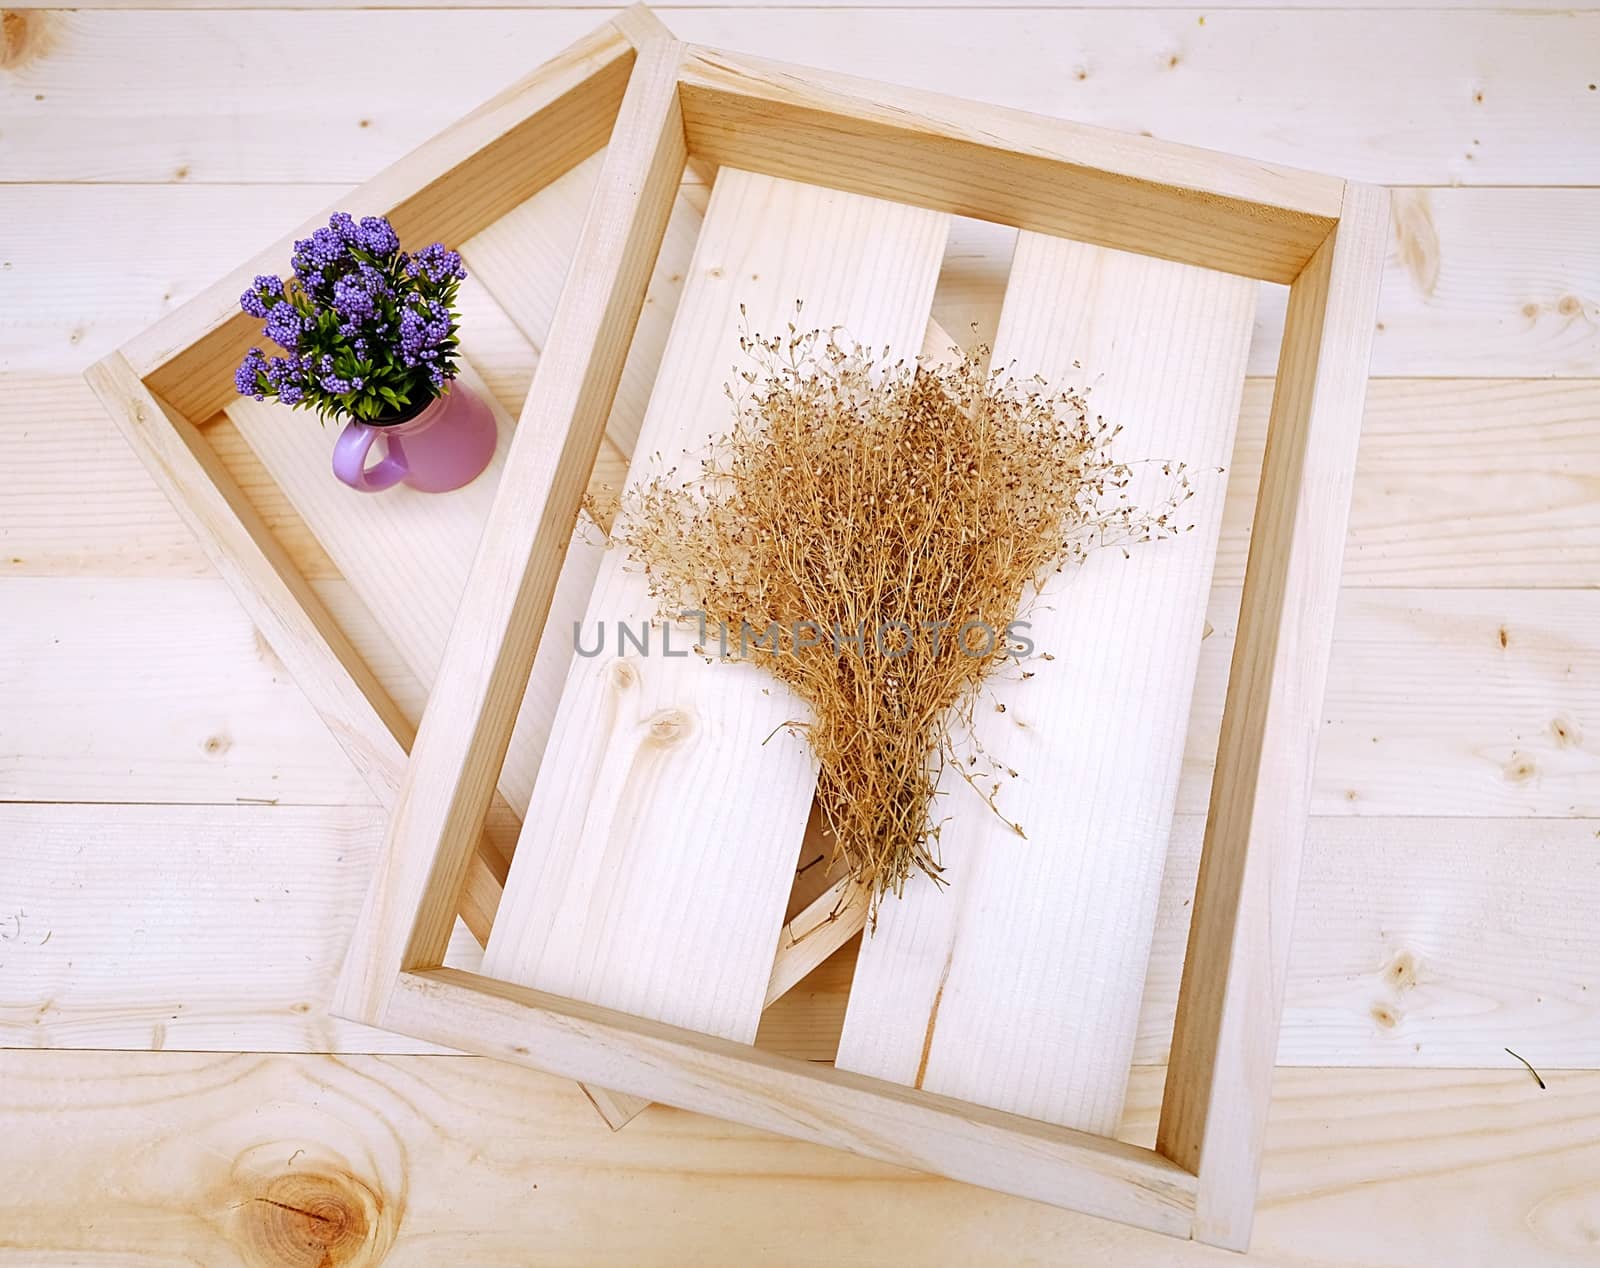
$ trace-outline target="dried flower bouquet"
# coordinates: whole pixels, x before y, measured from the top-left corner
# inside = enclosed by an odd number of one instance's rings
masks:
[[[890,363],[834,333],[791,328],[786,336],[742,340],[755,367],[741,372],[733,427],[704,453],[625,492],[614,535],[643,569],[665,621],[691,616],[723,631],[717,651],[763,664],[811,707],[811,717],[794,721],[819,761],[818,800],[839,856],[851,875],[876,896],[900,890],[914,871],[939,876],[937,790],[943,769],[957,770],[998,814],[1003,784],[1018,773],[989,760],[970,733],[985,679],[996,671],[1031,676],[1026,660],[1036,653],[1023,618],[1039,584],[1104,544],[1151,541],[1181,532],[1176,509],[1192,494],[1181,464],[1163,463],[1174,484],[1168,504],[1143,511],[1128,500],[1129,467],[1111,454],[1117,429],[1091,413],[1085,396],[983,370],[980,351],[945,365]]]

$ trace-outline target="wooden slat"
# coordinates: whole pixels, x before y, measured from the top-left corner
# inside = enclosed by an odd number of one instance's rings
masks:
[[[764,1004],[770,1008],[861,931],[870,907],[868,893],[845,879],[832,884],[787,921],[779,936],[777,954],[766,990]]]
[[[949,888],[916,877],[899,901],[885,901],[863,946],[837,1060],[843,1068],[1103,1135],[1119,1123],[1179,773],[1225,489],[1218,469],[1231,455],[1256,289],[1243,279],[1025,233],[1020,237],[993,359],[1023,381],[1039,376],[1055,390],[1086,390],[1091,409],[1122,429],[1116,453],[1135,464],[1128,494],[1134,505],[1154,507],[1178,490],[1167,463],[1189,463],[1196,495],[1178,513],[1194,530],[1171,542],[1100,551],[1081,568],[1051,578],[1028,613],[1031,637],[1051,660],[1028,659],[1031,680],[993,682],[977,710],[973,736],[988,762],[1020,773],[998,790],[1001,819],[953,772],[944,782],[940,851]]]
[[[0,798],[53,801],[194,801],[275,800],[372,805],[377,799],[314,713],[274,652],[216,582],[147,584],[113,580],[81,581],[66,587],[48,578],[8,578],[3,583],[0,673]]]
[[[1600,363],[1600,248],[1589,228],[1600,216],[1600,188],[1398,189],[1372,366],[1375,376],[1592,377]],[[8,226],[0,298],[10,309],[0,366],[76,371],[192,296],[257,245],[336,196],[328,186],[0,185],[0,221]],[[461,245],[474,280],[488,285],[536,348],[542,345],[561,278],[531,276],[509,285],[524,252],[547,252],[567,261],[597,165],[591,158],[533,199]],[[1016,234],[1003,226],[955,221],[934,312],[966,342],[977,333],[992,343]],[[668,232],[640,329],[655,332],[657,350],[693,244],[689,222],[703,186],[687,185]],[[1285,289],[1263,283],[1250,362],[1252,375],[1274,375],[1286,300]],[[649,384],[630,361],[608,429],[626,449],[642,415]],[[469,294],[465,319],[478,365],[499,391],[502,366],[484,353],[478,311]]]
[[[6,772],[5,795],[19,799],[218,801],[240,797],[332,804],[367,799],[326,744],[327,729],[292,687],[296,679],[272,660],[279,682],[268,688],[250,623],[224,586],[204,579],[0,578],[7,621],[0,623],[8,695],[0,725],[29,737]],[[1595,740],[1600,727],[1600,590],[1378,590],[1346,590],[1341,597],[1313,801],[1316,814],[1371,817],[1414,815],[1502,818],[1600,816]],[[1179,795],[1180,813],[1205,814],[1238,605],[1238,590],[1224,589],[1213,596]],[[418,716],[426,695],[343,581],[318,581],[312,587],[405,716]],[[234,745],[222,762],[202,745],[235,676],[244,690],[264,691],[271,707],[229,715]],[[118,673],[105,673],[106,631],[80,615],[105,601],[125,615],[115,641]],[[80,677],[94,686],[82,711],[61,709],[57,684]],[[169,729],[147,726],[151,716],[174,719]],[[104,600],[121,585],[127,597]]]
[[[1600,362],[1600,308],[1593,297],[1600,292],[1600,248],[1586,229],[1600,214],[1600,191],[1592,188],[1411,188],[1395,190],[1371,374],[1383,376],[1591,376]],[[951,247],[934,312],[950,329],[965,334],[975,325],[978,336],[992,342],[1016,232],[999,225],[960,219],[952,226]],[[1263,284],[1249,366],[1252,375],[1275,375],[1287,299],[1285,288]]]
[[[273,235],[323,206],[336,189],[326,185],[22,185],[0,185],[0,212],[10,228],[0,281],[0,299],[14,306],[0,365],[75,372],[199,294],[208,283]],[[602,159],[597,153],[471,237],[456,242],[470,274],[458,297],[463,338],[496,394],[520,404],[542,345]],[[630,450],[649,389],[641,355],[657,357],[691,250],[706,187],[686,180],[652,280],[643,337],[637,339],[610,426],[631,420],[615,439]],[[287,255],[271,267],[287,271]]]
[[[1597,820],[1487,820],[1407,817],[1377,819],[1319,818],[1310,823],[1277,1058],[1280,1065],[1353,1065],[1414,1068],[1492,1066],[1508,1043],[1544,1070],[1600,1066],[1600,1007],[1592,983],[1600,936],[1587,916],[1600,901],[1600,865],[1593,860]],[[1203,815],[1181,815],[1175,820],[1133,1056],[1134,1065],[1163,1064],[1167,1059],[1204,827]],[[855,968],[853,944],[767,1010],[757,1045],[808,1060],[832,1060],[837,1048]]]
[[[1600,646],[1587,613],[1600,601],[1600,591],[1543,591],[1361,590],[1341,594],[1312,786],[1314,814],[1423,814],[1449,816],[1600,815],[1594,719],[1600,718]],[[1186,753],[1178,806],[1190,814],[1206,812],[1239,609],[1238,591],[1215,592],[1208,615],[1215,632],[1202,648],[1202,671]]]
[[[311,531],[284,491],[268,471],[228,415],[222,412],[203,428],[204,438],[235,482],[259,513],[265,525],[281,543],[296,569],[316,587],[316,583],[343,579],[322,544]],[[390,660],[399,660],[391,642],[386,642],[385,653]]]
[[[597,452],[686,160],[677,93],[681,48],[662,43],[639,53],[617,121],[617,140],[609,148],[533,387],[530,391],[436,681],[434,704],[423,721],[384,852],[356,930],[335,1005],[339,1014],[371,1022],[380,1019],[396,973],[409,964],[439,962],[446,949],[452,913],[468,869],[470,847],[484,821],[560,573],[561,559]]]
[[[1590,496],[1584,473],[1600,467],[1600,380],[1376,380],[1369,387],[1343,580],[1349,587],[1588,587],[1600,573],[1600,501]],[[210,568],[198,546],[76,376],[0,375],[0,460],[8,479],[0,484],[0,575],[199,576]],[[1241,582],[1272,384],[1247,380],[1216,572],[1219,587]],[[238,465],[244,443],[213,424],[204,433],[304,576],[333,576],[334,567],[262,473]],[[521,401],[532,366],[531,351],[522,366],[498,360],[481,367],[503,402]],[[600,478],[616,489],[625,477],[626,464],[614,449]],[[96,491],[93,499],[62,497],[62,490],[87,485]]]
[[[1593,820],[1491,820],[1410,817],[1379,820],[1315,819],[1308,830],[1277,1051],[1280,1064],[1360,1064],[1377,1067],[1497,1066],[1506,1046],[1556,1068],[1600,1068],[1600,1002],[1594,1001],[1593,967],[1600,959],[1587,944],[1600,938],[1590,914],[1600,908],[1590,889],[1600,886],[1600,822]],[[1155,1065],[1167,1059],[1204,827],[1203,816],[1188,816],[1176,828],[1174,853],[1163,885],[1162,914],[1141,1016],[1138,1059]]]
[[[1246,584],[1195,903],[1158,1140],[1160,1152],[1201,1176],[1194,1231],[1196,1239],[1242,1251],[1249,1244],[1303,844],[1325,688],[1389,206],[1387,190],[1350,185],[1339,227],[1293,287]]]
[[[383,816],[373,807],[212,806],[35,804],[0,806],[0,874],[7,876],[6,907],[0,909],[0,1046],[364,1052],[426,1050],[430,1045],[329,1018],[327,997],[383,833]],[[1549,1072],[1600,1066],[1600,997],[1592,976],[1600,957],[1600,927],[1588,915],[1600,905],[1600,868],[1593,845],[1600,821],[1395,819],[1314,819],[1309,834],[1278,1060],[1294,1066],[1492,1067],[1508,1045]],[[1174,829],[1134,1055],[1139,1066],[1166,1060],[1203,829],[1201,816],[1180,816]],[[816,972],[765,1012],[757,1046],[802,1060],[831,1060],[837,1045],[854,960],[849,953]],[[472,969],[475,947],[458,937],[448,962]]]
[[[1600,250],[1583,226],[1592,225],[1600,205],[1600,190],[1589,188],[1536,188],[1489,191],[1403,188],[1393,192],[1391,212],[1380,232],[1380,259],[1384,265],[1371,374],[1483,377],[1488,365],[1520,366],[1505,373],[1526,376],[1594,374],[1600,359]],[[1264,308],[1264,328],[1274,333],[1253,352],[1252,373],[1275,373],[1271,352],[1280,344],[1288,295],[1278,289]],[[1599,89],[1585,94],[1600,109]]]
[[[1154,1151],[866,1079],[843,1071],[773,1057],[741,1044],[449,968],[401,973],[386,1016],[386,1025],[426,1038],[443,1038],[480,1054],[559,1073],[595,1070],[605,1083],[663,1103],[718,1116],[734,1115],[751,1126],[1112,1219],[1182,1237],[1191,1225],[1194,1177]]]
[[[599,1133],[574,1085],[498,1062],[450,1057],[370,1057],[0,1052],[0,1128],[19,1161],[6,1169],[8,1254],[20,1264],[104,1263],[149,1268],[189,1262],[233,1268],[284,1262],[288,1246],[306,1262],[359,1263],[367,1246],[396,1263],[436,1261],[442,1247],[469,1246],[474,1268],[521,1268],[534,1245],[549,1263],[621,1268],[659,1260],[738,1268],[780,1257],[797,1268],[904,1261],[947,1268],[1005,1258],[1033,1266],[1082,1252],[1130,1268],[1197,1268],[1226,1262],[1215,1251],[863,1159],[679,1113],[653,1113],[620,1138]],[[1249,1262],[1281,1268],[1428,1268],[1504,1255],[1504,1263],[1587,1268],[1585,1192],[1600,1179],[1600,1073],[1568,1075],[1543,1090],[1519,1067],[1470,1072],[1283,1071],[1269,1131],[1262,1214]],[[1129,1134],[1145,1136],[1160,1093],[1159,1070],[1135,1079]]]
[[[209,576],[212,569],[202,547],[101,407],[90,387],[77,375],[0,374],[0,465],[9,475],[0,485],[0,576]],[[81,487],[93,489],[93,498],[63,496]]]
[[[259,7],[255,0],[91,0],[76,7],[85,10],[253,9]],[[742,0],[739,10],[776,9],[867,9],[882,8],[881,0],[816,0]],[[1548,0],[1438,0],[1429,7],[1444,10],[1547,10]],[[916,9],[959,9],[977,14],[987,9],[1017,8],[1010,0],[921,0]],[[1229,7],[1239,9],[1288,9],[1324,7],[1316,0],[1244,0]],[[650,6],[675,22],[680,11],[691,13],[704,6],[671,1]],[[437,0],[386,0],[385,9],[437,9]],[[526,8],[526,0],[484,0],[474,7],[514,9]],[[1073,9],[1120,8],[1120,0],[1078,0]],[[1358,10],[1382,10],[1388,7],[1377,0],[1356,0],[1339,8]],[[321,8],[371,8],[366,0],[328,0]],[[610,0],[585,0],[567,7],[609,10],[615,7]],[[1183,0],[1163,7],[1175,9],[1211,9],[1199,0]],[[1594,0],[1562,6],[1568,10],[1585,10],[1597,7]],[[12,6],[20,12],[42,7],[28,0]]]
[[[98,496],[82,507],[83,528],[104,539],[106,521],[129,520],[113,540],[127,543],[128,559],[115,552],[89,554],[80,571],[103,575],[210,570],[202,549],[162,498],[165,513],[126,504],[122,481],[130,477],[135,490],[155,492],[149,475],[125,445],[110,435],[110,426],[86,385],[76,379],[58,382],[12,376],[11,411],[0,405],[0,443],[23,478],[13,486],[19,499],[16,523],[26,529],[34,519],[23,511],[37,494],[49,545],[42,549],[26,534],[17,543],[34,551],[34,559],[13,557],[13,567],[27,573],[60,574],[53,561],[78,546],[59,491],[62,480],[92,482]],[[202,436],[298,573],[314,584],[339,578],[338,570],[286,495],[224,413],[205,422]],[[486,380],[500,404],[521,404],[532,372],[533,350],[479,285],[469,278],[461,292],[461,312],[475,355],[487,355]],[[360,652],[393,697],[412,684],[407,674],[398,687],[391,672],[397,659],[391,643],[380,632],[376,640],[377,665],[369,614],[339,623],[354,639],[366,641]],[[155,556],[137,553],[142,537],[165,528],[164,520],[172,520],[182,544],[172,543]],[[35,489],[27,478],[33,468],[54,476],[56,492]],[[48,434],[30,424],[49,409],[57,424]],[[420,698],[406,715],[413,723],[420,714]]]
[[[328,1016],[326,1003],[377,849],[383,815],[378,807],[0,805],[0,870],[9,878],[5,938],[6,986],[0,993],[0,1041],[9,1046],[344,1052],[416,1052],[417,1041]],[[453,945],[453,960],[471,966],[477,946],[462,926]]]
[[[1248,156],[1391,184],[1594,185],[1600,178],[1600,144],[1592,123],[1598,14],[1480,12],[1438,18],[1427,8],[1374,10],[1313,7],[1297,12],[1147,7],[1055,10],[1030,6],[924,12],[915,7],[841,10],[720,8],[674,9],[666,22],[684,39],[916,86]],[[575,10],[326,13],[248,10],[210,14],[52,12],[29,16],[33,31],[0,88],[5,170],[9,180],[361,181],[590,28],[599,15]],[[262,54],[240,75],[238,51],[319,48],[365,49],[309,95],[294,57]],[[393,93],[394,67],[420,48],[429,50],[429,92]]]
[[[201,185],[63,185],[9,184],[0,186],[0,214],[7,226],[0,291],[10,310],[0,369],[45,369],[78,372],[192,298],[282,231],[311,217],[342,189],[304,183],[284,186]],[[276,268],[288,269],[287,255]],[[187,236],[189,251],[179,244]]]
[[[602,626],[610,644],[602,655],[575,661],[552,733],[552,752],[562,756],[541,775],[485,971],[495,976],[744,1042],[756,1031],[816,771],[802,740],[781,731],[784,721],[804,716],[804,705],[754,666],[707,665],[698,657],[671,658],[620,654],[615,626],[624,623],[634,631],[656,611],[642,575],[619,553],[606,558],[584,621],[587,639]],[[740,330],[781,331],[803,298],[805,322],[846,327],[856,339],[908,355],[920,348],[944,243],[945,218],[935,213],[724,169],[718,178],[630,474],[637,481],[693,452],[732,423],[723,389],[738,358]],[[693,625],[674,628],[680,656],[696,640]]]
[[[1600,500],[1591,495],[1584,473],[1600,468],[1600,430],[1591,425],[1600,414],[1600,381],[1540,382],[1525,380],[1390,380],[1370,379],[1342,577],[1346,587],[1590,587],[1600,575]],[[1217,584],[1240,585],[1270,404],[1272,383],[1253,379],[1247,385],[1217,567]]]
[[[686,63],[681,90],[691,151],[710,161],[869,194],[887,194],[922,206],[1279,282],[1292,280],[1337,216],[1341,182],[1331,178],[913,90],[698,47]]]

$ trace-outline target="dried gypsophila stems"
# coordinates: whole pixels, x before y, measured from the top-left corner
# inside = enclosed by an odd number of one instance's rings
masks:
[[[991,762],[976,743],[972,723],[986,676],[1008,668],[1026,677],[1027,640],[1009,636],[1043,581],[1102,546],[1155,540],[1182,531],[1174,516],[1192,492],[1181,463],[1162,463],[1174,484],[1166,504],[1144,511],[1128,501],[1129,467],[1110,452],[1118,430],[1091,413],[1084,396],[982,370],[983,349],[945,365],[914,365],[855,346],[839,333],[791,327],[785,337],[744,336],[732,428],[697,455],[625,491],[613,535],[643,569],[663,621],[698,612],[701,624],[734,634],[718,640],[720,654],[759,662],[808,704],[812,716],[790,724],[807,739],[819,766],[817,797],[837,858],[876,901],[919,871],[938,879],[936,791],[945,768],[961,774],[1001,818],[1000,789],[1016,772]]]

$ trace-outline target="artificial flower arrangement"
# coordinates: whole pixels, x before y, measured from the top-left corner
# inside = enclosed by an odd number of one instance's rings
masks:
[[[402,480],[431,492],[460,486],[483,469],[494,450],[494,423],[486,407],[452,385],[458,373],[457,295],[466,274],[459,253],[437,242],[411,253],[404,250],[388,219],[338,212],[321,228],[295,243],[289,279],[259,275],[239,300],[244,313],[265,320],[264,335],[283,351],[273,356],[251,347],[234,376],[239,394],[315,411],[321,419],[346,418],[353,424],[334,451],[334,472],[356,487],[371,492]],[[411,441],[409,461],[402,437],[416,437],[419,429],[403,430],[448,395],[456,400],[455,420],[426,445]],[[370,429],[385,429],[389,458],[368,472],[362,465],[374,438]],[[446,476],[430,473],[432,450],[449,450]],[[441,408],[428,421],[449,422]]]

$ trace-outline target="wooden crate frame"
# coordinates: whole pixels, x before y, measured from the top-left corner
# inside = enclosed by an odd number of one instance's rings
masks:
[[[232,391],[227,373],[253,333],[233,305],[254,264],[94,369],[92,381],[205,537],[235,588],[254,594],[270,640],[300,650],[292,669],[336,728],[358,717],[364,767],[390,790],[394,816],[338,989],[341,1015],[675,1105],[1183,1237],[1242,1249],[1252,1222],[1301,851],[1387,225],[1387,195],[1380,188],[682,44],[636,8],[362,189],[362,205],[388,208],[404,236],[460,238],[487,223],[611,139],[594,199],[404,779],[405,738],[361,665],[194,432]],[[593,463],[680,175],[696,158],[1291,285],[1290,299],[1156,1148],[1149,1150],[800,1061],[442,966],[452,922],[484,870],[480,837],[588,472]]]
[[[258,273],[278,273],[296,241],[328,219],[330,207],[91,368],[86,376],[105,408],[193,532],[251,618],[383,805],[393,806],[415,730],[319,598],[200,428],[235,399],[230,369],[259,338],[259,323],[239,311],[238,296]],[[636,54],[627,32],[609,23],[579,41],[339,202],[389,216],[402,238],[460,241],[482,230],[606,145]],[[461,915],[480,942],[486,940],[506,874],[508,857],[485,833],[478,844],[461,899]]]
[[[259,337],[258,325],[240,313],[236,297],[256,274],[278,272],[294,243],[327,219],[330,207],[92,368],[86,376],[113,420],[198,539],[208,557],[384,807],[397,796],[415,729],[307,581],[201,428],[235,399],[226,372]],[[636,44],[665,32],[642,8],[601,26],[338,203],[387,215],[405,237],[466,240],[569,172],[607,143],[635,57]],[[786,925],[765,1003],[774,1003],[862,927],[865,909],[842,884],[818,896]],[[480,944],[486,943],[507,874],[516,819],[509,806],[497,805],[498,831],[481,834],[459,900],[459,915]],[[604,1120],[615,1129],[624,1125],[649,1102],[593,1086],[583,1087]]]

